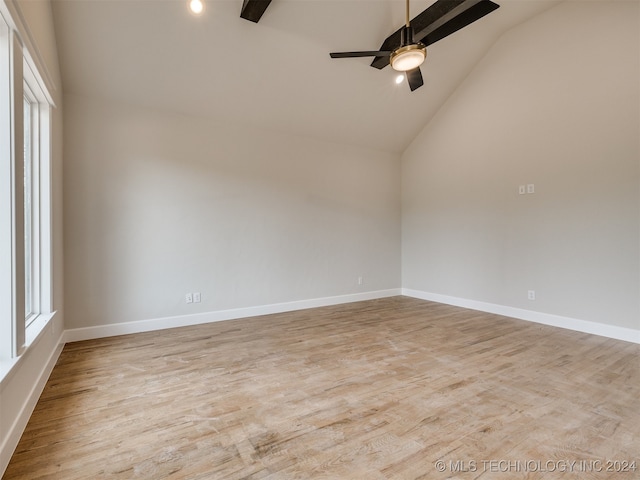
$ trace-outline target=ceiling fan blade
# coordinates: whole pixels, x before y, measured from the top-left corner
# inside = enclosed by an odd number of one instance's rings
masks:
[[[391,51],[358,51],[354,52],[334,52],[330,53],[331,58],[345,58],[364,57],[368,57],[373,56],[378,57],[388,57],[391,55]]]
[[[408,83],[411,91],[413,91],[420,87],[424,84],[422,75],[419,67],[405,72]]]
[[[500,7],[490,0],[438,0],[410,21],[413,31],[414,41],[422,41],[425,45],[429,45],[457,31]],[[380,50],[393,50],[401,46],[401,37],[402,27],[386,38],[381,47]],[[379,56],[374,59],[370,66],[381,69],[389,64],[388,57]]]
[[[499,8],[499,5],[492,2],[493,1],[485,0],[477,3],[453,18],[439,27],[420,37],[420,41],[428,46],[467,26]]]

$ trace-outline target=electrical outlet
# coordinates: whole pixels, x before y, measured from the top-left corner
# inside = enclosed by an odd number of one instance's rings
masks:
[[[534,300],[536,299],[536,295],[535,291],[531,290],[529,290],[528,293],[528,299],[530,300]]]
[[[197,292],[193,293],[193,302],[196,303],[200,303],[201,301],[201,294],[200,292]]]
[[[188,304],[193,303],[194,299],[193,298],[193,294],[191,293],[187,293],[185,296],[185,302]]]
[[[535,193],[535,185],[533,184],[527,184],[527,193],[529,194],[531,194]]]

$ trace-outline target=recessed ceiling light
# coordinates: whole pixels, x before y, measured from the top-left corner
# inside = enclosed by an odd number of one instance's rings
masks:
[[[398,74],[395,79],[395,83],[398,84],[402,83],[405,77],[405,75],[403,74]]]
[[[189,5],[191,12],[197,15],[201,14],[203,12],[204,8],[204,4],[202,0],[190,0]]]

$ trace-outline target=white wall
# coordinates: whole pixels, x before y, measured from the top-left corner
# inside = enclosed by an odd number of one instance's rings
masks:
[[[216,124],[206,120],[68,94],[65,98],[65,255],[67,327],[72,329],[342,295],[400,287],[400,176],[398,155],[235,126]],[[202,292],[202,304],[185,304],[186,292]],[[358,285],[357,277],[364,276],[364,285]]]
[[[56,313],[41,335],[29,345],[25,353],[12,363],[10,372],[0,380],[0,477],[4,471],[61,349],[59,342],[64,326],[63,303],[62,190],[62,95],[51,8],[48,0],[21,0],[16,2],[6,1],[8,11],[15,22],[22,41],[33,56],[56,106],[53,111],[52,128],[52,242],[53,308]]]
[[[402,275],[404,288],[462,299],[511,307],[633,329],[640,329],[640,211],[639,207],[640,63],[639,2],[579,2],[565,2],[505,34],[495,45],[403,155]],[[535,184],[535,194],[517,195],[520,184]],[[536,301],[527,300],[527,290],[536,290]]]

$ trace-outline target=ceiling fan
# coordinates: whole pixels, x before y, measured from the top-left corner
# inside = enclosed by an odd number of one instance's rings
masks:
[[[370,65],[380,70],[390,64],[394,70],[405,73],[411,92],[424,85],[420,67],[427,55],[426,47],[472,23],[498,8],[499,5],[489,0],[438,0],[412,20],[409,19],[409,0],[406,0],[406,21],[404,26],[385,39],[379,50],[375,51],[337,52],[330,53],[331,58],[376,57]]]

